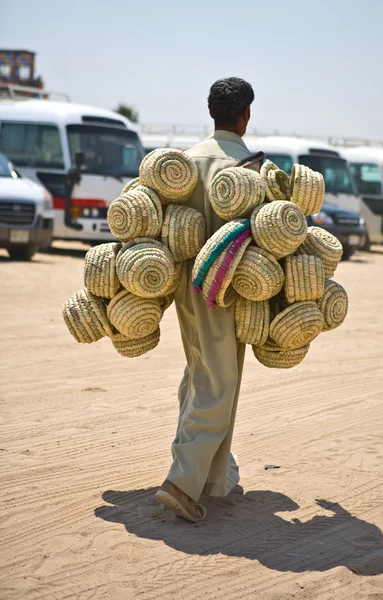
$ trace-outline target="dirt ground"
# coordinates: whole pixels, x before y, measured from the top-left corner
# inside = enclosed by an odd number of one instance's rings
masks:
[[[81,287],[84,251],[61,244],[52,255],[39,254],[32,263],[11,263],[0,250],[1,343],[0,348],[1,379],[0,466],[2,509],[0,515],[0,600],[84,600],[179,599],[344,600],[383,600],[383,249],[359,255],[339,266],[335,278],[349,290],[350,313],[342,328],[319,336],[302,365],[290,371],[269,370],[257,363],[248,347],[233,447],[240,463],[242,492],[239,488],[227,498],[208,503],[208,520],[195,526],[177,519],[153,500],[154,493],[166,475],[177,417],[177,388],[185,364],[174,307],[165,313],[160,346],[148,355],[131,361],[118,355],[107,338],[89,346],[76,344],[63,323],[60,309],[66,297]]]

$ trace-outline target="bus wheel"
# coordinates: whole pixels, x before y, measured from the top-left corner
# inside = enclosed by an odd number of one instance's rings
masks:
[[[30,261],[39,248],[36,244],[28,244],[21,246],[15,246],[8,248],[8,252],[12,260],[25,261]]]

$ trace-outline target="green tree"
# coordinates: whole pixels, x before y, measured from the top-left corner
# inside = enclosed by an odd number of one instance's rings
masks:
[[[134,123],[138,123],[139,118],[139,114],[134,107],[127,105],[123,103],[120,103],[117,108],[114,109],[114,112],[116,112],[127,118]]]

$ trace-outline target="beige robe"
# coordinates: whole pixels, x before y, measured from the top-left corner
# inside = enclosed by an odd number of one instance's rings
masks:
[[[230,451],[246,346],[237,342],[235,334],[234,307],[209,309],[201,293],[197,295],[193,291],[191,274],[194,260],[184,263],[181,283],[175,295],[175,300],[187,365],[179,390],[180,413],[176,437],[172,445],[173,462],[167,478],[175,485],[197,502],[202,493],[217,496],[226,496],[239,481],[238,467]],[[210,138],[187,151],[197,165],[199,178],[197,186],[187,205],[199,211],[205,216],[208,238],[225,222],[213,212],[208,199],[207,190],[214,176],[222,169],[233,166],[240,160],[251,154],[241,138],[235,134],[224,131],[217,131]]]

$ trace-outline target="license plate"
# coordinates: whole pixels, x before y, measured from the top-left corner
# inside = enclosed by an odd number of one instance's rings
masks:
[[[13,243],[27,243],[29,240],[29,231],[27,230],[11,230],[10,233],[10,242]]]
[[[349,245],[352,246],[358,246],[360,243],[360,236],[358,235],[352,234],[354,235],[349,235],[348,240]]]

